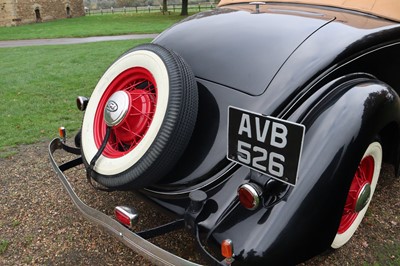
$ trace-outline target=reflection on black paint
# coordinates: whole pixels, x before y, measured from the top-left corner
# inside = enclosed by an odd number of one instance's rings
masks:
[[[169,177],[163,179],[163,183],[178,183],[193,172],[203,161],[207,155],[215,141],[218,130],[220,118],[219,110],[216,102],[212,94],[202,85],[198,83],[199,105],[198,115],[195,128],[192,137],[186,150],[181,159],[168,176]],[[198,182],[197,178],[194,182]]]

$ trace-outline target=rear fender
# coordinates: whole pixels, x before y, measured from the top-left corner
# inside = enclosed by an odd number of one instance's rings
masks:
[[[308,97],[313,101],[305,101],[286,119],[299,122],[306,126],[306,131],[297,184],[284,201],[269,209],[261,208],[252,212],[246,211],[239,205],[225,217],[214,232],[215,239],[231,238],[235,245],[238,265],[241,261],[246,265],[264,265],[269,264],[292,265],[298,263],[318,254],[329,248],[336,234],[351,181],[366,148],[386,125],[393,123],[399,124],[400,104],[399,98],[395,91],[385,84],[373,79],[360,79],[331,87],[317,97]],[[237,234],[238,230],[246,233],[246,237]]]
[[[311,105],[305,102],[301,109],[308,109],[307,113],[300,115],[295,119],[296,111],[291,118],[306,126],[306,130],[299,176],[298,189],[294,189],[291,201],[300,202],[298,213],[306,212],[310,220],[318,222],[307,230],[318,232],[320,240],[325,248],[329,247],[337,231],[348,192],[352,179],[360,161],[368,145],[380,136],[381,132],[389,125],[395,124],[397,129],[400,121],[400,102],[399,97],[395,91],[387,85],[377,80],[361,78],[356,80],[350,80],[330,90]],[[391,141],[395,151],[398,151],[398,135]],[[314,215],[312,209],[322,210]]]
[[[310,119],[310,112],[314,116],[321,112],[321,108],[326,108],[326,102],[332,101],[332,98],[339,96],[355,86],[358,86],[364,84],[376,84],[384,87],[390,91],[389,95],[392,94],[393,98],[397,99],[397,93],[387,85],[377,80],[371,75],[364,73],[354,73],[335,79],[316,91],[312,88],[301,97],[307,99],[301,102],[301,98],[296,100],[296,102],[286,109],[283,116],[290,120],[299,122],[304,124],[307,115]],[[399,115],[398,106],[396,106],[396,100],[394,100],[392,106],[393,112],[388,114],[384,128],[381,127],[378,134],[382,142],[382,145],[384,149],[384,161],[395,166],[395,176],[400,176],[400,137]],[[380,114],[376,114],[378,117]],[[377,124],[375,128],[379,126]],[[387,108],[392,108],[388,106]]]

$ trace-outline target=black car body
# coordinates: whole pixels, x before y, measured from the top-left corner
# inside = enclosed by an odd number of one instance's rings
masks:
[[[185,125],[192,125],[183,142],[165,147],[182,146],[175,159],[169,161],[165,158],[174,156],[161,155],[168,166],[152,167],[154,173],[145,172],[146,178],[127,178],[134,170],[124,168],[122,177],[114,173],[97,175],[93,155],[83,154],[89,177],[110,189],[125,190],[136,190],[149,200],[175,215],[179,221],[174,226],[186,226],[197,238],[207,257],[216,263],[238,265],[297,264],[333,246],[346,210],[366,211],[377,181],[362,181],[353,204],[362,206],[347,207],[354,181],[371,144],[376,143],[378,158],[371,165],[380,165],[380,160],[394,165],[396,176],[399,176],[400,150],[400,99],[400,4],[390,1],[389,8],[373,9],[344,6],[327,6],[321,1],[293,1],[298,3],[272,1],[264,3],[222,3],[220,8],[192,16],[162,33],[150,45],[137,48],[161,54],[165,51],[186,67],[184,73],[191,72],[195,85],[184,86],[196,91],[193,102],[182,107],[184,113],[193,112]],[[162,264],[172,259],[142,243],[148,243],[107,218],[92,218],[99,214],[91,214],[81,205],[81,209],[92,220],[105,220],[113,234],[127,234],[125,243],[141,253],[137,246],[145,246],[154,261]],[[218,253],[225,240],[233,244],[233,254],[226,259]],[[82,140],[76,140],[79,148],[91,135],[83,127]],[[50,147],[50,151],[67,146],[60,140],[55,140]],[[99,150],[106,131],[106,125],[101,124],[104,129],[97,144]],[[59,175],[67,186],[62,172],[67,166],[60,167]],[[111,110],[110,100],[102,105]],[[109,124],[111,131],[118,126]],[[112,179],[126,181],[113,183]],[[171,264],[185,263],[179,260]],[[348,239],[337,244],[343,245]],[[72,150],[80,153],[80,148]]]

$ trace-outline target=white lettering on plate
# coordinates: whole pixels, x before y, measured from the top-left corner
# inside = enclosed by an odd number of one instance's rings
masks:
[[[276,147],[279,148],[283,148],[286,146],[287,142],[287,138],[286,138],[288,131],[285,125],[279,123],[273,122],[272,126],[271,145]]]
[[[266,121],[262,130],[261,131],[260,118],[258,117],[255,118],[256,128],[256,134],[257,140],[261,142],[265,142],[265,139],[269,129],[270,122],[271,121],[267,120]]]
[[[250,117],[248,114],[242,114],[242,116],[238,133],[239,135],[243,135],[243,132],[247,133],[248,138],[252,138],[251,132]]]
[[[286,147],[287,143],[287,135],[288,131],[285,125],[277,122],[272,122],[272,130],[271,134],[270,145],[278,148],[282,148]],[[259,117],[255,117],[255,132],[257,141],[264,143],[267,135],[270,128],[270,121],[266,119],[264,125],[262,125]],[[238,133],[240,135],[246,134],[248,138],[252,138],[252,130],[250,116],[244,112],[242,115]]]

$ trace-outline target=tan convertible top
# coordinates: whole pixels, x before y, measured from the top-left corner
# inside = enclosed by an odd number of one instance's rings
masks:
[[[400,22],[400,0],[287,0],[285,1],[271,0],[262,2],[278,2],[289,3],[312,4],[319,5],[321,6],[338,7],[367,13],[386,18]],[[218,6],[222,6],[235,3],[247,3],[253,1],[239,0],[221,0]]]

